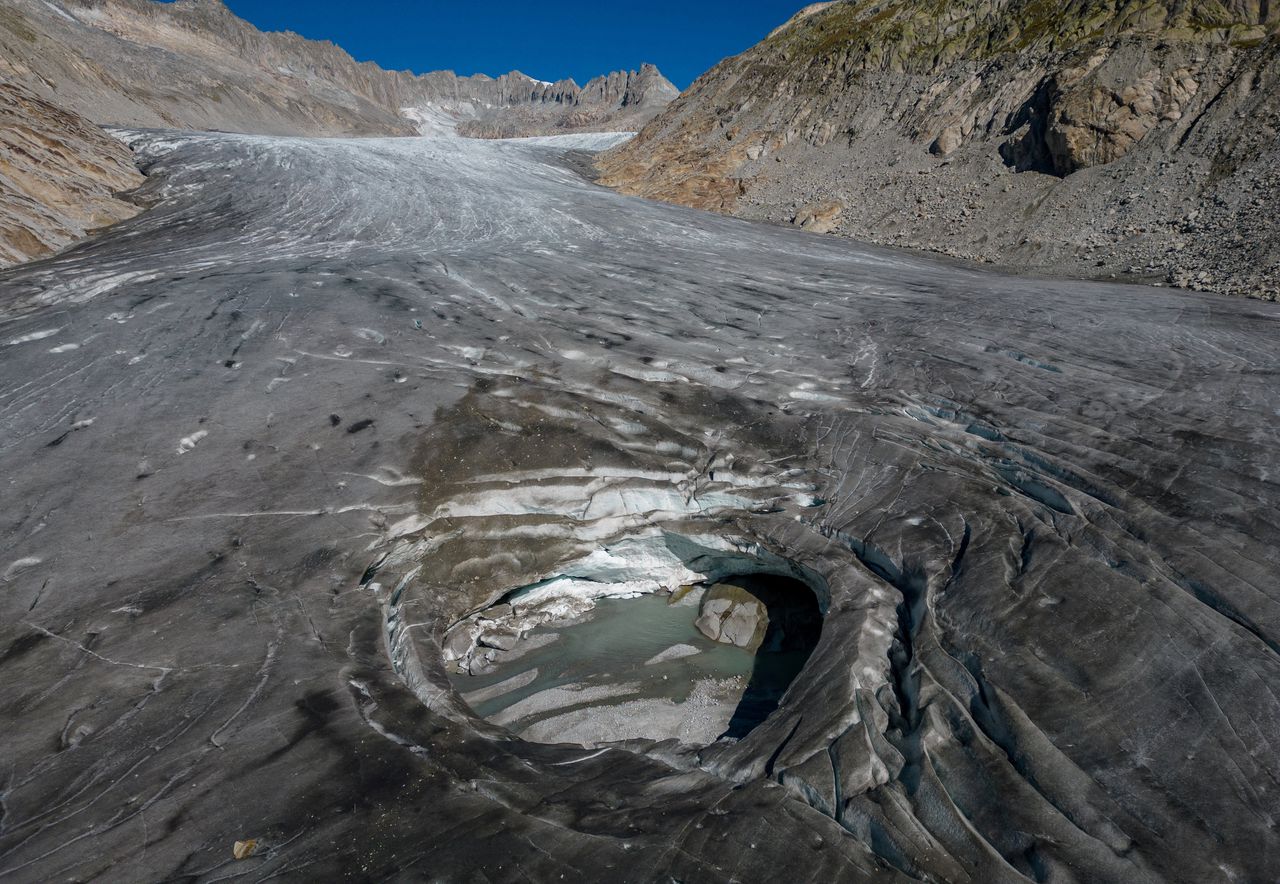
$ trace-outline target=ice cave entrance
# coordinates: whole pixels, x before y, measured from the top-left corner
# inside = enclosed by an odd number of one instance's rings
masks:
[[[823,626],[818,599],[808,585],[792,577],[752,574],[630,598],[603,598],[582,616],[547,622],[518,635],[502,628],[511,606],[501,604],[488,621],[483,613],[477,622],[493,631],[478,635],[477,655],[451,668],[454,686],[477,714],[533,742],[593,745],[629,739],[676,739],[687,745],[706,745],[723,738],[741,739],[772,713],[816,646]]]

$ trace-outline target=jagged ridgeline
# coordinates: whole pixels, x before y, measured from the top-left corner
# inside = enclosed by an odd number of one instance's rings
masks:
[[[475,134],[530,135],[583,130],[625,130],[640,127],[679,92],[651,65],[597,77],[581,87],[571,79],[548,83],[514,72],[495,78],[482,75],[460,77],[446,70],[420,75],[357,61],[334,43],[310,40],[293,33],[264,33],[233,14],[220,0],[178,0],[172,3],[135,0],[6,0],[0,8],[0,76],[18,82],[40,96],[97,123],[291,135],[406,135],[449,131],[470,122]]]
[[[750,49],[709,71],[633,140],[600,161],[605,181],[623,190],[689,205],[1026,268],[1213,288],[1273,297],[1280,291],[1280,246],[1259,219],[1277,208],[1277,132],[1280,127],[1280,6],[1263,2],[1079,2],[1036,0],[891,1],[815,3]]]

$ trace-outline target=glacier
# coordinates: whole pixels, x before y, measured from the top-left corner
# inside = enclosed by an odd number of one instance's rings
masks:
[[[0,273],[0,587],[5,756],[0,871],[12,880],[287,878],[762,881],[1268,880],[1279,866],[1280,584],[1277,306],[1185,292],[1022,276],[619,196],[581,177],[575,156],[616,144],[625,134],[483,142],[447,138],[309,139],[123,130],[147,173],[147,211],[51,258]],[[477,715],[446,677],[445,637],[516,590],[563,576],[564,598],[638,592],[747,561],[816,587],[825,617],[821,640],[778,708],[745,738],[700,745],[635,737],[602,748],[526,742]],[[234,842],[259,845],[248,859],[232,859]]]

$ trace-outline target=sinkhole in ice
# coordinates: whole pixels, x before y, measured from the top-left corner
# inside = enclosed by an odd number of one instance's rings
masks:
[[[755,571],[714,575],[705,580],[636,594],[592,599],[589,606],[539,594],[542,584],[509,593],[504,600],[473,617],[465,632],[471,652],[452,658],[446,641],[446,655],[453,685],[475,713],[525,739],[537,742],[595,745],[631,739],[674,740],[693,747],[743,737],[775,711],[790,684],[801,671],[821,636],[823,616],[819,593],[799,577]]]

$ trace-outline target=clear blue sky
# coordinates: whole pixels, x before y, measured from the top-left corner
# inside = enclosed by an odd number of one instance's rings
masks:
[[[473,0],[469,3],[402,0],[224,0],[234,12],[264,30],[291,30],[310,38],[332,40],[361,61],[371,60],[388,69],[432,70],[451,69],[460,74],[485,73],[493,76],[515,69],[542,80],[572,77],[581,84],[593,76],[613,70],[636,69],[644,61],[655,63],[680,89],[720,60],[750,47],[810,0],[640,0],[636,2],[573,2],[569,0]]]

